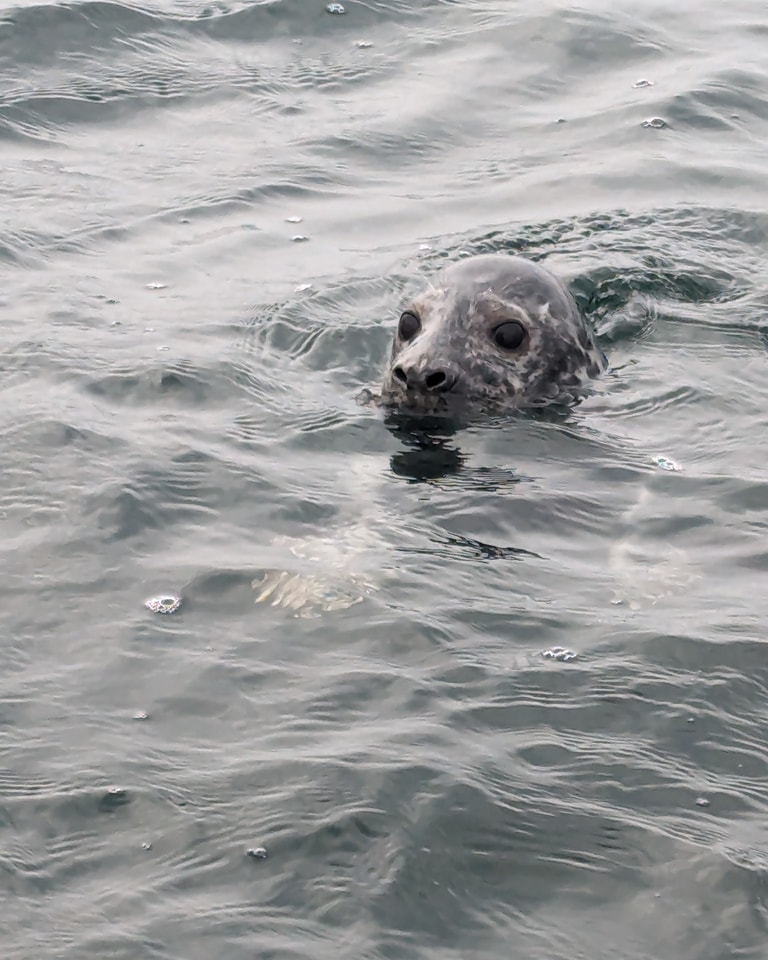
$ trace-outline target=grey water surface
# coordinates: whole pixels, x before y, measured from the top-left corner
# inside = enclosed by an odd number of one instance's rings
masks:
[[[318,0],[3,1],[0,18],[0,515],[2,534],[0,682],[0,953],[7,960],[155,960],[543,958],[718,960],[768,957],[768,269],[768,10],[764,3],[346,0],[340,15]],[[611,366],[588,399],[566,415],[523,417],[421,435],[356,398],[379,383],[402,298],[448,260],[485,251],[524,253],[563,276],[598,332]],[[164,594],[183,598],[177,613],[155,614],[144,603]]]

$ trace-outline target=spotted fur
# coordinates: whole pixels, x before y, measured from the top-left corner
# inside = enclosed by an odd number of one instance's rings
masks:
[[[588,379],[598,376],[606,362],[572,297],[563,284],[542,267],[520,257],[489,255],[464,259],[447,268],[436,281],[403,308],[417,315],[422,325],[416,336],[404,343],[396,330],[391,358],[382,390],[382,401],[389,407],[421,413],[449,412],[454,409],[499,412],[573,398],[582,391]],[[526,330],[526,339],[517,351],[504,351],[493,340],[493,330],[507,320],[518,320]],[[428,386],[439,379],[440,387]]]

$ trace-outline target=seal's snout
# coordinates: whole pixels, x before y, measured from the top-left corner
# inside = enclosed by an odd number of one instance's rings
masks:
[[[399,363],[393,370],[393,377],[407,390],[422,393],[445,393],[451,391],[456,385],[458,378],[458,373],[446,365],[440,366],[408,366]]]

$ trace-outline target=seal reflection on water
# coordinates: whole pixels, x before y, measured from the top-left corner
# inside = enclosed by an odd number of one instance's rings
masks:
[[[541,266],[517,256],[485,255],[464,259],[447,268],[428,289],[417,295],[401,314],[381,397],[385,406],[419,414],[434,414],[470,411],[497,413],[576,398],[588,379],[597,376],[605,367],[604,357],[566,287]]]

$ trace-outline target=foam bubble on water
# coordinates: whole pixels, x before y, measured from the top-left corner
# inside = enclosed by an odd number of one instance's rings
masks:
[[[147,284],[147,289],[152,290],[159,290],[167,288],[167,284],[160,282],[151,282]]]
[[[292,216],[285,217],[285,221],[289,223],[298,223],[302,222],[303,218],[297,215]]]
[[[266,848],[262,847],[255,847],[247,850],[245,855],[253,859],[264,860],[268,858],[268,852]]]
[[[660,129],[666,128],[669,124],[662,118],[656,117],[646,119],[642,122],[642,126],[647,128]]]
[[[151,598],[145,601],[145,607],[153,613],[167,615],[175,612],[180,608],[182,601],[181,597],[171,594],[163,594]]]
[[[560,662],[568,662],[576,658],[577,655],[575,651],[560,646],[556,646],[542,652],[543,657],[556,660]]]
[[[366,49],[370,48],[374,45],[371,41],[363,40],[359,40],[355,42],[355,46],[362,49]]]
[[[654,86],[654,81],[647,79],[640,79],[633,83],[633,88],[645,88],[649,87]]]
[[[109,786],[99,801],[99,808],[104,812],[109,812],[130,802],[130,798],[126,789],[119,786]]]
[[[341,15],[346,13],[344,6],[340,3],[331,3],[326,6],[326,11],[330,14]]]
[[[308,240],[309,236],[298,234],[291,236],[291,241],[296,243],[300,242],[304,242]]]
[[[672,459],[662,455],[659,455],[653,458],[655,465],[664,470],[674,472],[681,472],[683,468],[679,463]]]

